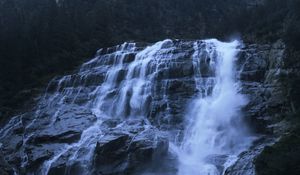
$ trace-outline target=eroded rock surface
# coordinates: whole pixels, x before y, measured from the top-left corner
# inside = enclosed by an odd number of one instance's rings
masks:
[[[176,157],[170,153],[169,142],[181,141],[185,121],[184,116],[186,107],[197,92],[195,81],[195,69],[192,58],[195,51],[195,42],[200,48],[205,46],[202,41],[166,40],[148,48],[144,43],[127,43],[114,47],[99,50],[96,57],[82,66],[75,74],[54,78],[49,84],[45,94],[41,95],[36,107],[24,114],[14,117],[0,132],[1,144],[0,171],[10,174],[13,170],[19,174],[29,174],[34,172],[40,174],[64,174],[81,175],[87,172],[94,174],[113,175],[150,173],[161,174],[176,174]],[[263,150],[266,145],[270,145],[276,141],[278,134],[289,125],[282,120],[282,115],[289,113],[291,109],[286,97],[286,90],[281,78],[288,76],[293,72],[285,67],[285,45],[279,41],[271,45],[245,45],[241,50],[237,64],[237,76],[241,81],[241,92],[247,95],[249,103],[243,110],[247,121],[257,135],[264,135],[247,151],[241,154],[237,162],[225,172],[230,175],[245,174],[255,174],[255,167],[254,160]],[[207,52],[203,51],[202,55],[200,73],[204,81],[214,76],[209,67],[210,61]],[[225,157],[216,157],[208,160],[218,164],[221,171]],[[146,57],[139,54],[141,51]]]

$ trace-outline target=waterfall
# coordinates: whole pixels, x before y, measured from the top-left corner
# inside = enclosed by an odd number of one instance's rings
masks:
[[[247,130],[247,126],[243,123],[241,111],[242,107],[247,104],[247,100],[243,95],[239,93],[240,88],[239,83],[235,77],[236,73],[234,64],[237,58],[236,56],[239,50],[238,47],[240,44],[237,40],[230,43],[224,43],[213,39],[207,40],[203,43],[195,42],[194,47],[195,51],[193,57],[193,63],[194,65],[196,86],[199,92],[195,98],[188,107],[186,117],[187,125],[182,143],[178,151],[180,165],[178,175],[221,175],[231,163],[235,161],[239,153],[247,148],[251,141]],[[203,70],[202,62],[209,65],[205,73],[213,76],[202,75]]]
[[[214,39],[193,41],[173,40],[168,39],[148,46],[138,43],[127,43],[109,48],[100,49],[95,58],[83,64],[78,71],[73,74],[55,78],[49,83],[45,94],[41,96],[36,106],[32,111],[13,118],[0,132],[0,137],[3,142],[0,146],[9,156],[17,146],[20,163],[20,167],[16,167],[17,171],[26,174],[66,174],[87,175],[106,172],[109,174],[121,174],[126,170],[131,170],[141,165],[136,162],[148,162],[148,154],[152,153],[156,156],[163,152],[168,152],[168,140],[170,144],[170,151],[174,150],[179,161],[178,167],[174,167],[156,174],[174,174],[177,170],[179,175],[220,175],[236,160],[238,155],[250,145],[251,140],[248,134],[247,126],[243,123],[241,109],[247,103],[247,99],[239,92],[240,88],[235,67],[236,56],[239,51],[240,42],[224,43]],[[111,144],[108,148],[120,150],[110,150],[112,154],[121,152],[124,159],[115,161],[113,165],[120,168],[119,173],[115,172],[115,167],[109,168],[110,164],[104,165],[96,163],[101,161],[101,151],[97,152],[97,148],[107,144]],[[184,135],[182,139],[181,135],[184,129]],[[113,157],[109,161],[114,160],[117,156]]]
[[[78,142],[70,145],[66,145],[50,159],[45,161],[40,171],[42,175],[47,175],[51,168],[52,164],[69,152],[74,154],[67,160],[70,165],[80,162],[81,175],[87,174],[91,174],[91,167],[94,151],[98,140],[103,136],[101,125],[103,121],[115,118],[126,120],[126,118],[145,118],[149,102],[147,101],[150,95],[151,85],[151,81],[154,77],[157,64],[153,63],[154,67],[149,63],[155,61],[155,55],[163,48],[161,48],[164,43],[171,42],[171,40],[164,40],[146,48],[136,54],[137,50],[135,43],[125,43],[117,47],[115,52],[108,54],[108,60],[104,57],[98,57],[82,65],[80,72],[82,74],[80,79],[84,79],[92,74],[92,68],[97,71],[106,70],[104,81],[88,94],[94,97],[94,99],[86,104],[93,113],[97,117],[97,121],[92,125],[83,131]],[[74,98],[72,102],[76,101],[79,92],[73,90],[63,95],[62,99],[73,94]],[[63,78],[59,80],[57,91],[61,88],[61,84],[66,81],[70,81],[70,78],[63,77]],[[136,53],[134,60],[128,63],[128,56],[133,53]],[[84,151],[86,155],[80,155],[79,151]],[[108,68],[105,64],[111,64]],[[73,81],[72,87],[75,86]],[[55,112],[54,117],[57,116]],[[52,125],[54,119],[52,119]]]

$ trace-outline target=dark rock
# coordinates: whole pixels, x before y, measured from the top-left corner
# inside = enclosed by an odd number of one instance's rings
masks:
[[[255,158],[254,162],[256,169],[256,174],[259,175],[275,175],[296,174],[300,174],[300,156],[299,158],[300,150],[300,141],[299,132],[297,133],[293,133],[286,135],[283,136],[278,142],[271,146],[266,146],[263,150],[261,154]]]
[[[255,169],[256,169],[254,161],[256,156],[260,154],[263,150],[265,146],[272,145],[275,141],[275,139],[274,138],[262,137],[257,139],[253,142],[253,145],[248,149],[250,150],[245,151],[240,154],[238,159],[236,163],[230,167],[225,171],[225,175],[245,175],[243,174],[250,175],[256,175]]]
[[[62,115],[55,116],[57,117],[53,119],[52,120],[52,124],[51,124],[44,129],[35,134],[29,139],[29,143],[35,144],[46,143],[53,143],[57,142],[70,143],[77,141],[80,137],[83,130],[92,125],[93,121],[94,123],[96,119],[96,117],[90,113],[85,111],[81,111],[77,107],[77,109],[72,108],[70,109],[63,109],[65,110]]]
[[[166,155],[168,151],[168,141],[163,135],[159,135],[159,131],[156,129],[149,126],[145,126],[143,130],[138,132],[134,131],[136,128],[131,126],[136,126],[136,122],[132,123],[128,123],[122,126],[124,132],[113,131],[104,136],[100,138],[98,142],[95,150],[94,165],[96,173],[101,173],[106,175],[113,174],[121,174],[132,173],[139,167],[152,162],[158,160]],[[128,134],[128,130],[131,134]],[[126,130],[123,128],[126,127]]]
[[[49,159],[53,156],[57,149],[58,149],[63,145],[59,144],[38,144],[40,145],[32,146],[26,146],[25,149],[26,156],[27,160],[26,169],[29,170],[35,170],[41,166],[44,161]]]
[[[267,46],[253,45],[246,46],[239,58],[241,72],[242,88],[241,92],[247,95],[249,102],[247,106],[243,110],[247,121],[252,127],[253,131],[259,134],[265,134],[266,136],[261,139],[258,139],[249,150],[241,154],[235,164],[226,170],[226,174],[235,175],[240,175],[245,174],[249,175],[262,174],[298,174],[297,165],[288,164],[285,160],[294,159],[290,162],[299,162],[297,158],[291,155],[297,155],[283,149],[289,149],[285,146],[289,141],[293,141],[297,142],[295,138],[282,139],[282,140],[275,144],[275,139],[274,138],[282,136],[290,127],[289,121],[282,116],[290,116],[291,107],[287,99],[288,94],[285,86],[289,81],[284,78],[288,72],[284,66],[286,62],[286,49],[281,40],[271,45]]]
[[[7,162],[4,158],[4,157],[0,151],[0,174],[3,175],[12,175],[14,174],[14,170],[13,169]],[[1,144],[0,146],[1,148]]]
[[[134,81],[130,82],[126,80],[129,64],[133,62],[136,58],[137,51],[144,49],[146,45],[142,45],[132,51],[129,43],[109,48],[99,50],[97,57],[83,65],[77,73],[53,79],[49,84],[47,91],[40,99],[36,107],[24,114],[16,117],[1,130],[0,134],[3,156],[6,162],[24,174],[41,172],[47,160],[54,160],[49,167],[49,175],[68,174],[80,175],[86,172],[94,174],[116,175],[133,174],[176,174],[176,157],[168,151],[168,140],[162,131],[167,131],[169,139],[173,141],[182,139],[185,111],[196,94],[211,93],[214,85],[214,77],[211,54],[217,54],[204,50],[199,54],[201,70],[195,70],[193,57],[195,44],[200,48],[205,48],[205,42],[197,41],[167,40],[145,68],[146,81],[142,83],[142,91],[137,94],[141,97],[137,102],[132,100],[137,80],[142,77],[140,67],[133,70]],[[240,155],[236,163],[226,170],[226,174],[254,174],[257,167],[260,172],[264,172],[260,165],[269,164],[269,160],[279,160],[270,155],[266,149],[266,157],[257,158],[257,165],[254,161],[261,153],[264,147],[273,143],[269,138],[280,136],[290,127],[284,116],[297,108],[292,106],[297,102],[289,102],[286,97],[293,91],[285,89],[287,79],[298,75],[296,69],[285,68],[285,48],[280,41],[272,45],[245,44],[240,53],[236,62],[238,71],[235,77],[241,80],[241,93],[248,97],[248,104],[242,109],[245,119],[252,127],[253,133],[267,136],[255,142],[252,147]],[[216,166],[220,171],[224,170],[224,165],[227,155],[213,155],[206,160]],[[109,79],[109,72],[115,73],[113,79]],[[290,157],[291,151],[281,148],[277,151],[287,151]],[[103,85],[107,78],[111,81]],[[125,93],[120,97],[123,89]],[[90,134],[88,139],[86,133]],[[128,89],[123,88],[128,85]],[[273,163],[268,166],[273,167]]]
[[[124,58],[123,62],[126,63],[130,63],[134,61],[135,59],[136,54],[134,53],[129,53],[131,54],[126,54],[124,57]]]

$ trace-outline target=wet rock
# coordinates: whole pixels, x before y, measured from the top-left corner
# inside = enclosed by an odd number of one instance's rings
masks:
[[[14,170],[13,169],[7,162],[4,158],[4,157],[0,151],[0,174],[3,175],[12,175],[14,174]]]
[[[104,81],[105,77],[105,72],[98,72],[100,71],[96,72],[93,74],[89,74],[88,76],[84,77],[82,78],[84,78],[84,82],[83,82],[85,85],[86,86],[98,85],[102,83]]]
[[[62,145],[60,144],[40,144],[38,145],[31,145],[25,146],[26,160],[27,161],[26,166],[26,170],[31,170],[33,171],[37,169],[41,166],[44,161],[50,159]]]
[[[165,156],[168,152],[168,141],[165,135],[163,134],[157,129],[152,126],[147,125],[146,121],[142,119],[134,119],[123,121],[116,119],[110,119],[112,120],[107,120],[100,125],[103,133],[94,140],[96,146],[94,150],[88,147],[82,147],[78,150],[76,146],[65,151],[57,160],[52,163],[49,171],[49,175],[62,174],[66,172],[76,175],[79,175],[92,169],[93,174],[119,174],[134,173],[136,169]],[[88,152],[92,150],[92,165],[85,164],[81,162],[88,158],[86,155],[91,153]]]
[[[274,138],[279,137],[290,128],[284,116],[290,116],[291,107],[287,101],[288,94],[285,85],[289,82],[284,78],[288,72],[284,66],[287,58],[285,52],[286,52],[285,47],[281,40],[271,45],[248,45],[241,53],[238,60],[241,73],[240,77],[242,81],[242,88],[241,92],[247,95],[249,102],[247,106],[243,109],[246,120],[251,125],[254,132],[266,135],[266,136],[254,142],[252,147],[247,151],[241,154],[235,164],[226,170],[226,174],[235,175],[250,174],[248,175],[263,174],[285,174],[278,168],[281,161],[279,159],[283,156],[277,156],[274,152],[274,157],[267,151],[277,149],[272,146],[275,142]],[[284,164],[281,168],[290,166],[288,164]],[[296,174],[294,173],[286,173],[289,174]]]
[[[162,131],[166,131],[170,133],[175,130],[177,134],[169,136],[172,141],[181,138],[173,137],[183,133],[185,110],[196,93],[211,93],[214,85],[213,62],[209,56],[211,47],[198,54],[201,58],[199,62],[201,69],[197,70],[193,67],[194,41],[173,40],[165,42],[162,47],[145,68],[145,75],[147,80],[138,94],[141,98],[136,101],[131,100],[134,94],[133,89],[138,83],[141,69],[135,68],[132,82],[126,81],[129,64],[135,60],[137,51],[143,50],[147,44],[143,44],[130,51],[130,43],[109,48],[99,50],[96,58],[84,64],[77,73],[53,79],[49,84],[47,92],[41,96],[40,101],[32,111],[15,118],[0,133],[1,150],[6,162],[25,174],[38,172],[47,160],[53,159],[55,155],[60,155],[50,165],[49,175],[64,174],[80,175],[86,172],[109,175],[140,174],[146,173],[153,174],[176,174],[176,159],[168,150],[168,140]],[[298,75],[296,69],[289,69],[285,67],[285,46],[279,42],[272,45],[245,45],[238,56],[236,77],[241,80],[241,92],[247,96],[249,103],[242,111],[248,123],[252,126],[254,133],[269,135],[279,135],[289,126],[281,124],[286,111],[291,111],[289,105],[292,103],[286,100],[287,92],[283,78],[287,79]],[[256,168],[253,161],[268,143],[267,138],[256,143],[247,151],[241,154],[237,162],[226,171],[227,174],[253,174]],[[214,155],[207,160],[216,165],[220,171],[224,168],[222,165],[227,156],[222,155]],[[101,84],[109,78],[107,73],[111,71],[116,73],[114,79],[106,84],[112,83],[112,88],[102,88]],[[91,127],[96,129],[86,143],[82,138],[84,131]],[[269,154],[267,158],[263,158],[257,163],[262,165],[273,159]],[[205,48],[205,43],[197,40],[196,45],[200,48]],[[123,59],[122,65],[116,68],[116,63]],[[121,91],[128,88],[123,95],[124,99],[120,98]],[[98,101],[102,93],[107,93]],[[22,163],[26,168],[20,168]],[[160,171],[157,167],[164,169]],[[119,86],[123,85],[123,89]],[[93,115],[93,111],[97,116]]]
[[[265,72],[266,71],[262,71],[257,70],[253,71],[243,71],[240,75],[240,79],[244,81],[248,81],[252,82],[254,81],[258,81],[260,82],[264,80]]]
[[[131,54],[126,54],[124,57],[123,62],[126,63],[130,63],[134,61],[135,59],[136,54],[134,53],[129,53]]]
[[[73,175],[81,175],[87,172],[89,167],[81,162],[72,156],[79,154],[82,156],[83,156],[88,153],[83,149],[76,150],[70,149],[68,150],[63,151],[64,153],[58,158],[49,165],[48,164],[49,168],[48,175],[54,175],[61,174],[65,174],[66,172]]]
[[[18,151],[22,148],[23,142],[23,135],[19,132],[24,130],[24,127],[21,121],[21,120],[20,116],[15,116],[17,117],[12,118],[8,125],[1,129],[0,144],[0,152],[3,157],[8,164],[12,165],[12,167],[16,166],[20,166],[22,157],[22,154]]]
[[[256,167],[254,161],[257,156],[262,152],[265,146],[272,145],[275,141],[275,139],[274,138],[264,137],[260,137],[262,138],[258,138],[253,144],[249,150],[245,151],[240,154],[238,159],[235,164],[231,166],[225,171],[225,175],[256,175]]]
[[[95,151],[94,162],[95,172],[106,175],[115,174],[121,174],[132,173],[139,167],[151,162],[158,160],[162,157],[166,155],[168,151],[168,140],[164,136],[159,134],[160,132],[156,129],[152,127],[148,126],[143,127],[143,131],[135,132],[136,128],[131,126],[134,123],[126,123],[128,124],[122,125],[123,129],[119,131],[113,131],[107,134],[103,137],[98,140]],[[129,127],[125,131],[124,128]],[[140,130],[141,128],[137,129]]]
[[[300,146],[299,129],[298,132],[294,132],[290,134],[285,135],[277,142],[273,145],[269,146],[266,146],[263,150],[261,154],[254,159],[254,163],[256,168],[256,175],[276,175],[295,174],[299,174],[300,172],[300,156],[299,158],[300,150]]]
[[[111,172],[113,169],[120,172],[124,172],[125,170],[126,169],[122,169],[116,170],[116,168],[112,168],[115,166],[122,163],[122,162],[126,162],[128,145],[130,140],[128,139],[131,138],[127,135],[119,135],[115,134],[117,135],[107,135],[102,138],[101,139],[97,144],[95,151],[96,153],[95,162],[94,162],[96,166],[98,165],[100,166],[107,165],[101,169],[104,169],[101,171],[107,171],[109,170],[105,170],[112,166]]]
[[[117,73],[116,82],[119,83],[126,78],[127,72],[127,70],[125,69],[120,69]]]
[[[240,78],[242,82],[242,93],[246,94],[249,101],[248,105],[244,109],[246,118],[248,122],[250,122],[251,126],[254,126],[255,131],[261,133],[272,133],[273,131],[272,125],[280,120],[276,114],[280,115],[287,111],[286,106],[286,100],[285,95],[284,88],[281,83],[280,76],[278,76],[276,72],[283,69],[283,64],[285,57],[284,53],[285,49],[283,43],[279,41],[271,45],[249,45],[245,47],[240,55],[238,62],[241,70]]]
[[[46,127],[42,130],[35,134],[29,139],[29,143],[35,144],[46,143],[54,143],[58,142],[67,143],[71,143],[77,141],[80,137],[83,130],[90,126],[95,122],[96,118],[94,115],[86,111],[81,111],[77,109],[72,109],[72,108],[61,112],[64,114],[56,116],[56,118],[52,119],[52,123],[50,123],[50,125]]]

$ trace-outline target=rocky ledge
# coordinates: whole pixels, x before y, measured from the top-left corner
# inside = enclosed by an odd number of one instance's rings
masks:
[[[159,53],[160,59],[148,64],[152,71],[148,72],[153,79],[148,85],[150,90],[141,100],[144,106],[139,106],[133,109],[128,106],[132,101],[125,104],[122,118],[116,114],[119,108],[114,97],[122,89],[118,89],[128,73],[128,65],[133,62],[137,52],[145,48],[144,44],[135,44],[135,50],[129,43],[115,47],[99,50],[96,58],[84,64],[79,71],[67,76],[54,78],[49,84],[46,93],[40,96],[36,106],[27,112],[11,119],[9,123],[0,130],[0,174],[11,174],[15,172],[19,174],[29,174],[35,172],[42,174],[76,174],[80,175],[86,172],[105,175],[138,174],[150,172],[157,174],[174,174],[176,170],[176,158],[169,151],[169,141],[180,140],[183,127],[184,108],[196,92],[192,59],[194,41],[173,40],[163,44]],[[271,156],[271,151],[288,152],[287,160],[293,153],[286,141],[300,136],[295,132],[285,139],[284,135],[292,128],[290,124],[291,119],[286,117],[295,113],[293,101],[290,100],[292,88],[288,80],[299,73],[297,66],[287,64],[288,56],[284,43],[280,41],[270,45],[245,44],[240,53],[237,61],[238,77],[241,81],[241,92],[248,96],[249,104],[243,109],[246,120],[252,127],[257,139],[249,150],[241,154],[237,162],[226,171],[227,175],[248,174],[266,174],[265,164],[271,169],[278,164],[270,164],[270,161],[281,161],[275,157]],[[123,58],[123,64],[116,70],[114,79],[115,83],[110,89],[106,91],[105,102],[99,106],[106,114],[96,114],[92,107],[98,94],[99,85],[108,79],[107,72],[111,71],[113,66],[117,66],[117,60]],[[207,68],[209,61],[205,60],[201,62],[203,78],[208,78],[212,76]],[[130,113],[147,116],[133,119]],[[132,92],[124,93],[124,100],[131,96]],[[271,146],[279,140],[283,144]],[[140,108],[145,109],[146,113],[140,113]],[[120,53],[124,56],[120,58]],[[111,109],[113,103],[115,107]]]

